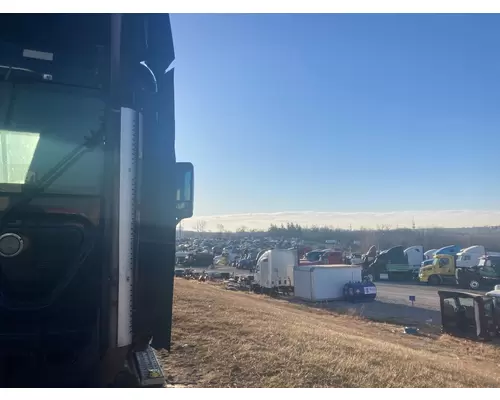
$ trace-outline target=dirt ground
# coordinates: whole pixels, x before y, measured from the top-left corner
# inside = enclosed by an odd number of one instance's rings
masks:
[[[405,335],[401,326],[364,320],[356,316],[335,314],[330,310],[323,310],[248,293],[226,291],[222,286],[175,279],[173,345],[171,354],[164,352],[160,354],[170,386],[185,387],[498,387],[500,383],[500,348],[490,344],[483,344],[435,334]]]

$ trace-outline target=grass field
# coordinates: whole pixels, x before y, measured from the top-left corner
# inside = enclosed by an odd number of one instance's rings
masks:
[[[253,294],[227,291],[222,286],[176,279],[175,286],[173,341],[172,353],[160,353],[170,385],[191,387],[498,387],[500,383],[500,349],[492,345],[467,341],[447,336],[415,336],[402,334],[402,327],[368,321],[346,315],[339,315]]]

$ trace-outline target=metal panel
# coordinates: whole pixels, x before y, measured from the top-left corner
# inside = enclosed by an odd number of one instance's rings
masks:
[[[137,166],[138,146],[139,120],[137,113],[129,108],[121,108],[120,168],[119,213],[119,262],[118,285],[118,318],[117,343],[118,347],[126,346],[132,343],[132,321],[133,295],[132,297],[136,226]]]

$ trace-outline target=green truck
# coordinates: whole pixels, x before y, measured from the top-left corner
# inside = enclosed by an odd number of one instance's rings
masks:
[[[455,275],[456,283],[459,287],[474,290],[484,289],[485,290],[493,290],[495,286],[500,284],[500,255],[488,255],[480,257],[480,258],[477,266],[466,268],[457,267],[455,270]]]
[[[417,271],[410,266],[406,255],[403,246],[396,246],[380,252],[372,263],[368,265],[364,264],[363,267],[363,276],[368,279],[373,281],[384,280],[408,280],[413,279]]]

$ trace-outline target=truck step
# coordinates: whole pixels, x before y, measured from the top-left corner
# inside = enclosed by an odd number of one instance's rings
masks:
[[[133,353],[133,357],[136,371],[139,379],[140,384],[142,387],[153,386],[160,386],[165,384],[165,377],[163,371],[163,369],[156,356],[155,350],[150,346],[144,351],[138,351]]]

